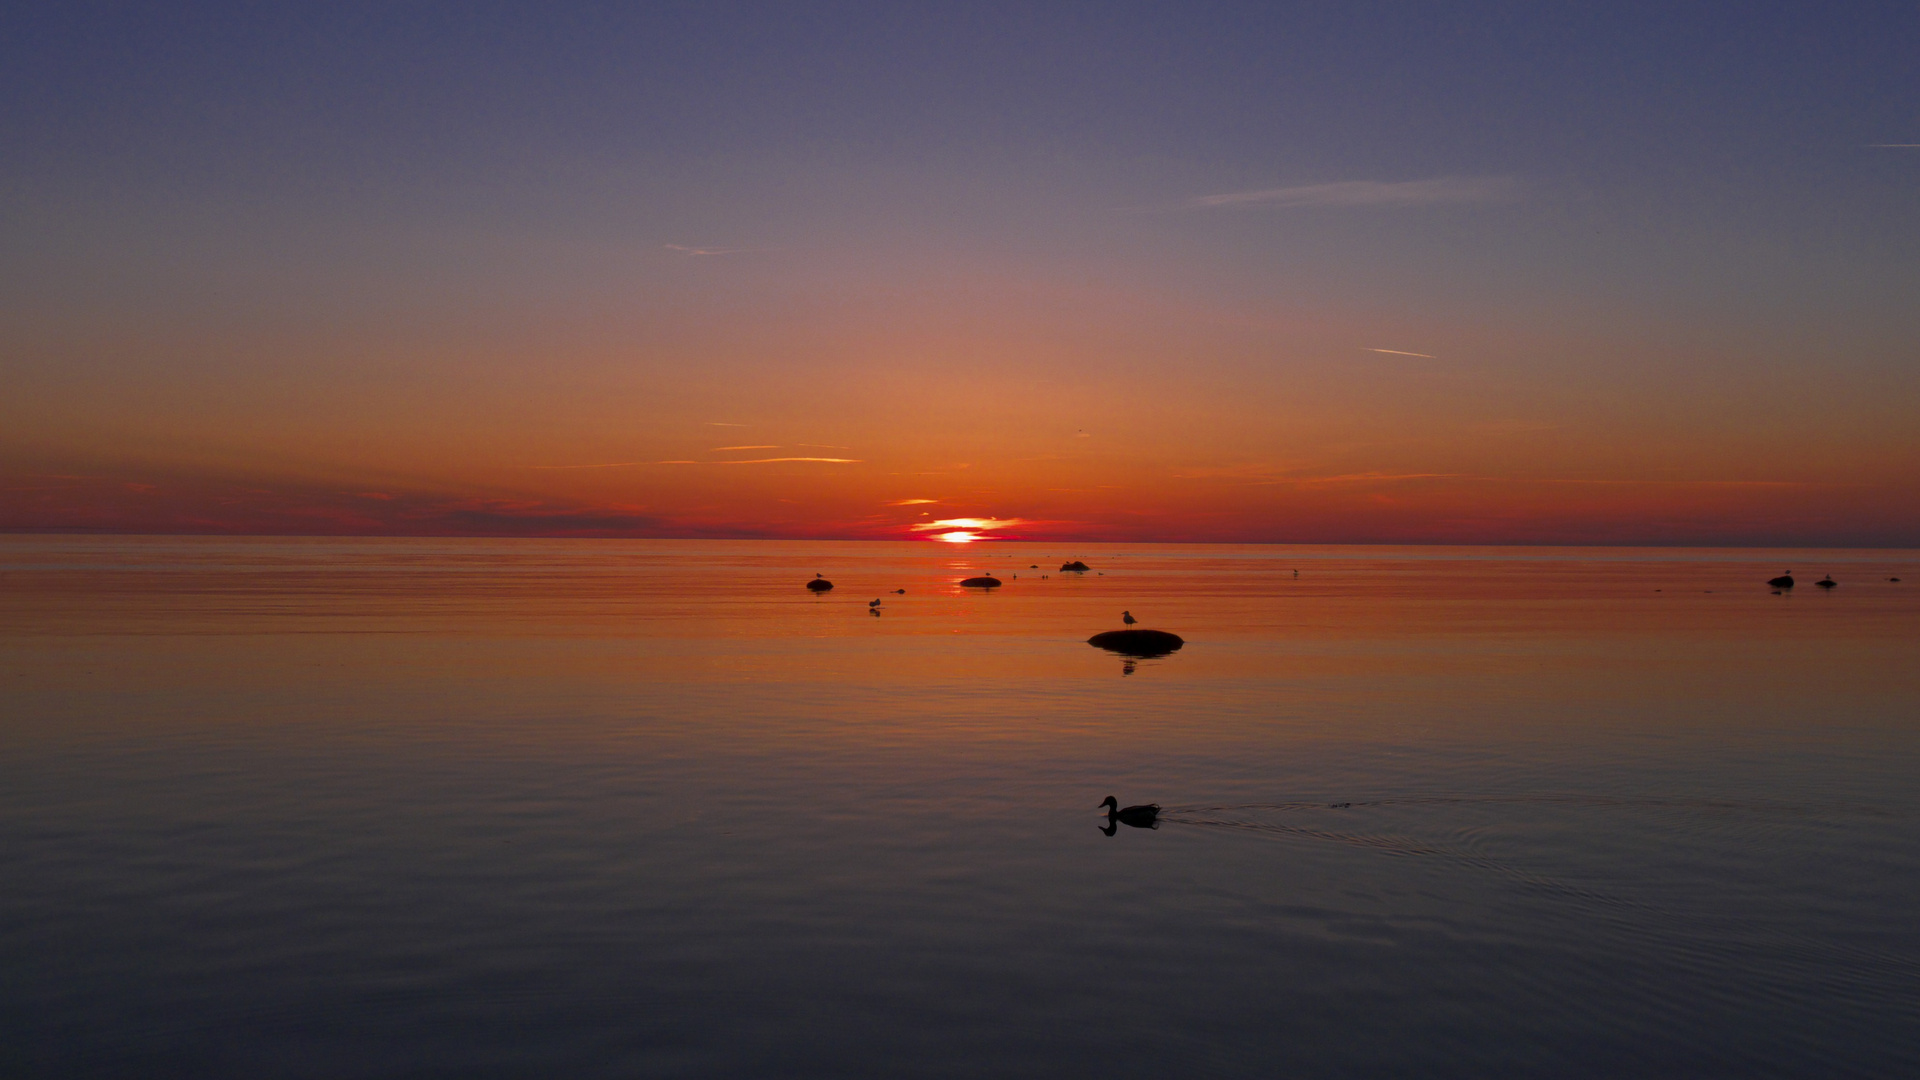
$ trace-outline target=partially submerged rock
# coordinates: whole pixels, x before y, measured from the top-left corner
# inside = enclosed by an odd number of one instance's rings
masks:
[[[1794,579],[1789,575],[1782,575],[1769,580],[1768,584],[1772,587],[1780,589],[1785,589],[1794,587]]]
[[[1153,658],[1167,655],[1178,650],[1185,644],[1180,636],[1166,631],[1143,629],[1125,629],[1103,632],[1088,639],[1088,644],[1127,656],[1141,658]]]
[[[983,588],[997,588],[1003,584],[999,579],[989,576],[977,576],[964,579],[959,583],[962,587]]]
[[[833,582],[817,576],[816,578],[807,582],[805,587],[809,590],[817,592],[831,591],[834,587]]]
[[[1077,560],[1065,563],[1060,568],[1062,572],[1071,572],[1082,573],[1087,572],[1091,569],[1083,562]]]

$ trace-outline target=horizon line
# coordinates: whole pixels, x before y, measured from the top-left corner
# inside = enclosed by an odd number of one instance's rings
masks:
[[[936,544],[950,553],[955,546],[922,536],[885,537],[863,536],[796,537],[704,535],[676,536],[617,535],[585,535],[589,530],[561,533],[399,532],[234,532],[197,530],[141,531],[83,527],[21,528],[0,526],[0,536],[199,537],[234,539],[339,539],[606,540],[684,542],[860,543]],[[1058,540],[1002,537],[992,538],[995,544],[1061,545],[1072,544],[1186,546],[1387,547],[1625,548],[1667,548],[1755,550],[1920,551],[1920,542],[1908,544],[1770,543],[1723,543],[1692,541],[1626,541],[1604,542],[1549,541],[1475,541],[1390,539],[1321,541],[1301,540],[1190,540],[1062,538]]]

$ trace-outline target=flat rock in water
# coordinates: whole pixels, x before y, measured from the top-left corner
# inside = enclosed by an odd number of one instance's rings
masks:
[[[963,587],[992,588],[1000,587],[1003,583],[999,579],[989,576],[977,576],[962,580],[959,584]]]
[[[812,591],[821,592],[833,590],[834,586],[832,582],[821,578],[817,578],[806,582],[806,588]]]
[[[1152,658],[1166,655],[1181,648],[1185,641],[1176,634],[1164,631],[1143,629],[1124,629],[1099,633],[1088,639],[1088,643],[1097,647],[1132,657]]]
[[[1070,572],[1083,573],[1089,571],[1090,568],[1083,562],[1079,561],[1072,561],[1063,564],[1060,569],[1063,572]]]
[[[1792,588],[1795,583],[1793,578],[1788,574],[1768,580],[1768,584],[1775,588]]]

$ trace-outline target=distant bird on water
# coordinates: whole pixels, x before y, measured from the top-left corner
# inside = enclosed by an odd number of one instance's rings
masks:
[[[869,602],[869,608],[878,608],[882,602],[878,597]]]
[[[1109,795],[1100,806],[1106,810],[1110,826],[1115,822],[1138,828],[1156,828],[1160,809],[1158,804],[1137,805],[1120,808],[1115,797]]]
[[[1135,624],[1138,620],[1131,615],[1130,611],[1123,611],[1122,616],[1123,625],[1130,626]]]

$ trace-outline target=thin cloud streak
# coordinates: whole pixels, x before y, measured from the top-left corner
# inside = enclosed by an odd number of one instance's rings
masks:
[[[888,506],[902,506],[932,504],[938,503],[940,500],[924,498],[910,498],[887,503]]]
[[[789,462],[860,463],[859,459],[816,457],[778,457],[762,459],[708,461],[685,460],[639,461],[566,465],[535,465],[522,467],[534,470],[560,470],[595,469],[658,465],[735,465]]]
[[[1031,523],[1023,519],[1017,518],[1000,519],[994,518],[957,518],[918,523],[911,526],[912,531],[959,530],[966,531],[988,531],[1020,526]]]
[[[1259,205],[1281,207],[1340,206],[1411,206],[1497,202],[1513,199],[1518,196],[1518,184],[1510,177],[1445,177],[1426,180],[1393,182],[1349,181],[1256,190],[1203,196],[1190,200],[1185,206],[1196,209]]]
[[[731,446],[711,448],[711,452],[756,450],[765,449],[777,449],[782,447],[778,444],[769,444],[765,445],[757,445]]]
[[[1367,348],[1365,350],[1370,352],[1402,356],[1437,359],[1438,357],[1432,354],[1426,354],[1415,352],[1381,348]]]
[[[647,461],[630,461],[626,462],[582,464],[560,465],[533,465],[522,467],[533,470],[561,470],[594,469],[624,467],[646,465],[656,463]]]
[[[789,462],[839,463],[845,464],[861,463],[861,459],[851,459],[824,457],[812,457],[796,456],[759,459],[711,461],[675,460],[653,462],[643,464],[676,465],[741,465]]]

